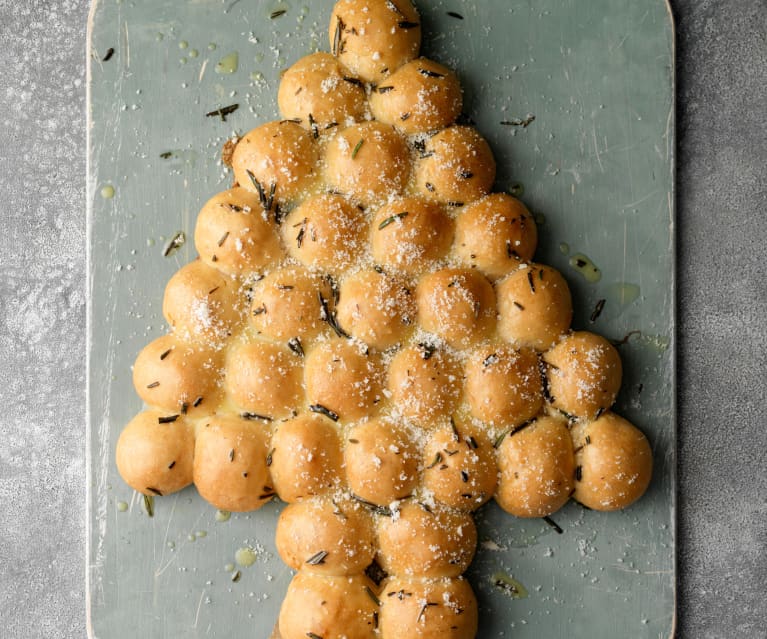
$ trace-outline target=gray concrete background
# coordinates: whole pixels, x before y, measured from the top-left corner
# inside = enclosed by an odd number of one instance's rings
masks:
[[[767,638],[767,616],[764,589],[767,579],[767,316],[767,170],[767,4],[762,0],[673,0],[677,31],[678,125],[677,219],[678,223],[679,451],[679,638]],[[0,0],[0,361],[0,571],[0,637],[85,638],[84,558],[85,554],[85,32],[88,0]]]

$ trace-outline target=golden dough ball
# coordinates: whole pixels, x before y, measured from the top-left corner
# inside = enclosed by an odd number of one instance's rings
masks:
[[[466,425],[457,430],[449,427],[443,427],[431,433],[425,447],[423,459],[425,466],[423,474],[423,487],[431,492],[436,500],[450,507],[468,511],[476,510],[493,496],[496,486],[498,472],[492,443],[484,432],[471,428]]]
[[[414,577],[409,578],[397,576],[386,579],[380,598],[382,604],[380,616],[380,632],[382,637],[417,639],[475,639],[478,627],[478,608],[475,596],[468,581],[463,578],[426,579]]]
[[[325,177],[330,186],[339,191],[358,200],[365,205],[388,198],[393,194],[400,194],[407,185],[411,169],[410,151],[405,140],[392,126],[372,121],[351,126],[336,134],[328,143],[325,156]]]
[[[273,224],[264,210],[257,195],[243,188],[236,187],[215,195],[205,204],[198,215],[194,235],[195,245],[202,261],[230,276],[241,276],[249,274],[269,266],[275,261],[281,259],[283,254],[279,239]]]
[[[218,402],[220,394],[219,384],[221,377],[222,354],[218,351],[180,341],[175,335],[169,334],[155,339],[142,349],[137,358],[133,367],[133,383],[139,397],[148,405],[158,407],[166,411],[192,415],[211,412]]]
[[[526,348],[516,349],[507,345],[494,344],[481,347],[470,356],[466,364],[465,394],[472,416],[496,427],[507,426],[517,426],[527,421],[539,413],[543,405],[543,387],[537,354],[532,349]]]
[[[569,288],[563,276],[555,269],[549,266],[538,264],[531,264],[518,269],[496,284],[496,293],[498,304],[498,331],[502,339],[515,345],[531,347],[539,351],[545,351],[561,337],[569,328],[572,317],[572,302]]]
[[[370,95],[370,108],[375,119],[394,126],[406,134],[423,133],[440,129],[453,124],[462,111],[462,91],[459,79],[451,69],[425,58],[419,58],[405,64],[382,82]]]
[[[280,204],[297,200],[313,187],[319,176],[318,166],[319,156],[319,148],[310,133],[294,122],[286,121],[274,121],[259,126],[244,135],[237,144],[232,155],[232,165],[236,181],[240,186],[260,195],[268,205],[273,201]]]
[[[465,266],[478,269],[492,279],[500,278],[518,269],[520,262],[526,263],[532,259],[537,243],[537,229],[534,219],[522,202],[511,196],[504,193],[493,193],[464,207],[456,218],[455,235],[455,251],[458,257]]]
[[[453,222],[438,204],[415,197],[404,197],[394,199],[380,208],[375,214],[371,228],[371,245],[373,258],[378,264],[412,275],[424,271],[434,262],[443,258],[449,251],[453,238]]]
[[[358,497],[377,505],[387,505],[396,500],[401,499],[411,494],[418,479],[418,469],[420,462],[420,456],[413,441],[404,429],[388,421],[373,419],[356,426],[349,431],[345,447],[344,458],[347,480],[351,489]]]
[[[293,577],[283,601],[279,616],[279,634],[282,639],[299,639],[316,638],[373,639],[377,636],[374,629],[377,625],[378,607],[374,599],[377,588],[373,582],[364,575],[348,576],[333,576],[302,570]]]
[[[608,410],[593,422],[577,424],[571,433],[575,447],[575,491],[573,498],[592,510],[609,511],[625,508],[637,500],[645,493],[652,476],[652,452],[648,440],[641,431],[625,419]]]
[[[463,269],[444,269],[423,275],[418,285],[416,293],[419,322],[423,329],[444,339],[455,348],[462,348],[485,339],[494,331],[496,323],[496,302],[493,287],[483,275],[475,271]]]
[[[259,341],[234,346],[228,353],[226,364],[225,387],[232,401],[243,411],[271,419],[285,418],[301,407],[304,402],[302,383],[302,359],[285,346]]]
[[[303,128],[307,129],[316,137],[328,127],[337,124],[347,124],[349,120],[360,121],[366,113],[366,94],[361,82],[352,76],[351,72],[343,68],[332,54],[325,52],[316,52],[300,59],[289,68],[282,76],[277,97],[280,113],[286,120],[296,120]]]
[[[367,236],[367,224],[363,210],[349,202],[345,197],[335,194],[320,194],[307,199],[291,212],[281,226],[284,241],[290,255],[310,269],[320,270],[324,272],[337,273],[349,267],[365,251]]]
[[[477,542],[477,533],[474,521],[470,514],[430,504],[408,501],[400,506],[392,517],[379,517],[377,527],[379,547],[378,560],[381,566],[388,574],[400,576],[413,575],[428,577],[456,577],[467,569],[474,555]]]
[[[554,513],[568,501],[573,489],[574,473],[573,444],[565,421],[558,417],[543,416],[517,431],[508,433],[497,448],[497,461],[500,472],[495,499],[504,510],[518,517],[542,517]]]
[[[279,424],[272,439],[271,460],[270,468],[274,486],[281,499],[289,503],[328,491],[336,487],[341,479],[342,456],[339,437],[336,427],[330,419],[317,414],[308,413]]]
[[[237,512],[256,510],[269,501],[274,495],[274,490],[271,486],[266,460],[271,432],[266,422],[260,421],[250,421],[234,415],[216,415],[209,418],[198,427],[194,459],[194,482],[200,495],[216,508]]]
[[[121,477],[133,489],[146,495],[166,495],[180,490],[192,483],[192,469],[195,444],[194,431],[183,416],[173,415],[157,410],[148,410],[138,414],[131,420],[120,434],[116,447],[116,464]]]
[[[183,339],[202,341],[208,343],[219,344],[229,336],[233,327],[239,322],[242,316],[238,282],[199,260],[196,260],[180,268],[170,279],[166,285],[163,302],[163,315],[175,333]]]
[[[485,196],[491,189],[495,180],[496,168],[495,159],[487,142],[472,126],[450,126],[425,141],[425,149],[415,166],[416,190],[425,198],[454,206],[461,206]]]
[[[328,326],[323,319],[322,305],[320,301],[320,294],[328,303],[332,303],[332,291],[328,280],[301,267],[288,266],[276,269],[253,285],[249,318],[250,325],[259,333],[276,340],[307,340],[314,338]]]
[[[414,322],[415,314],[415,304],[410,290],[399,280],[384,273],[373,270],[363,270],[349,276],[341,283],[339,300],[337,306],[337,320],[341,327],[352,336],[379,350],[383,350],[402,341]]]
[[[421,36],[420,18],[411,0],[398,0],[392,3],[381,0],[341,0],[334,6],[329,25],[329,39],[331,50],[344,65],[366,82],[377,83],[405,63],[417,56],[420,48]]]
[[[304,369],[304,378],[307,398],[310,404],[318,404],[326,407],[338,415],[341,421],[353,421],[373,414],[382,398],[382,381],[383,373],[380,358],[359,342],[340,338],[319,343],[307,353]]]
[[[462,375],[460,364],[446,351],[427,344],[418,344],[404,347],[394,357],[389,366],[387,384],[393,402],[402,415],[423,425],[432,425],[450,415],[457,409],[460,398]]]
[[[594,419],[614,403],[622,381],[622,363],[617,350],[605,337],[584,331],[569,333],[543,355],[547,373],[549,397],[552,405],[570,415],[587,419]]]
[[[276,545],[279,555],[288,566],[294,569],[333,575],[351,575],[363,573],[374,557],[376,549],[375,532],[372,517],[368,509],[357,502],[344,498],[319,497],[300,501],[290,504],[280,513],[276,533]]]

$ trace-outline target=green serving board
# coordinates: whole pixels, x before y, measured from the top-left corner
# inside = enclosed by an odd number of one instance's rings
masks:
[[[489,504],[477,515],[481,545],[469,574],[480,601],[480,637],[657,638],[673,635],[675,608],[674,130],[673,27],[668,6],[661,0],[421,1],[425,54],[455,68],[464,83],[466,111],[491,143],[499,165],[497,189],[514,189],[538,217],[540,239],[537,259],[561,270],[571,285],[576,309],[574,324],[623,342],[624,382],[616,410],[647,432],[655,454],[655,475],[646,497],[624,512],[600,514],[571,503],[553,517],[564,533],[558,534],[542,520],[518,520]],[[113,460],[115,442],[124,424],[142,407],[132,388],[130,367],[140,348],[166,330],[160,307],[164,285],[175,270],[196,256],[191,240],[171,257],[162,257],[163,244],[180,229],[192,238],[196,214],[206,199],[229,185],[232,177],[220,166],[220,149],[226,138],[277,117],[276,98],[280,72],[306,53],[328,48],[326,32],[332,1],[175,0],[95,1],[89,24],[89,238],[90,262],[88,623],[91,636],[101,639],[264,638],[270,634],[292,572],[278,558],[273,541],[279,503],[221,522],[192,488],[156,501],[152,519],[145,514],[142,502],[119,478]],[[492,584],[492,575],[502,570],[525,585],[529,597],[514,600]],[[601,269],[596,282],[570,264],[581,253]],[[255,549],[254,565],[232,568],[238,548]],[[205,113],[233,103],[241,106],[224,121]],[[224,60],[231,52],[239,55],[236,72]],[[601,315],[589,321],[599,300],[605,299]]]

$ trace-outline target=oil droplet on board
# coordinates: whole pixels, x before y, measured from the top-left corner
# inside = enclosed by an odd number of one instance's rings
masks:
[[[224,57],[216,64],[215,69],[216,73],[223,74],[231,74],[237,71],[239,59],[238,52],[233,52]]]
[[[128,503],[124,501],[118,501],[116,504],[116,509],[117,507],[118,512],[126,512],[128,509]]]
[[[562,254],[564,255],[568,255],[570,251],[569,243],[565,242],[561,242],[559,245],[559,249]]]
[[[106,184],[108,185],[103,186],[100,191],[102,198],[106,199],[110,199],[114,197],[115,193],[115,189],[112,185]]]
[[[189,58],[197,58],[199,54],[199,51],[196,49],[191,49],[188,54]]]
[[[215,520],[222,523],[230,520],[231,514],[229,511],[222,510],[218,510],[215,515]]]
[[[257,553],[253,548],[249,547],[242,547],[237,550],[235,554],[235,561],[240,565],[244,567],[248,567],[253,565],[256,561],[257,557]]]
[[[179,49],[186,49],[188,46],[188,42],[184,40],[183,40],[178,43]]]
[[[227,572],[231,572],[234,571],[235,567],[235,564],[233,563],[228,563],[224,566],[224,570]]]
[[[613,284],[608,287],[607,292],[610,299],[619,305],[624,306],[630,304],[640,297],[640,287],[636,284],[624,282],[619,282]]]
[[[601,278],[602,272],[593,262],[590,258],[581,253],[577,253],[571,257],[569,261],[570,265],[584,277],[588,281],[592,283],[598,282]]]
[[[208,44],[208,50],[212,51],[216,50],[217,46],[216,43],[215,43],[212,42]]]

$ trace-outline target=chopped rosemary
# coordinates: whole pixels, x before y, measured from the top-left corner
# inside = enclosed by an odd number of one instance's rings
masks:
[[[365,589],[368,595],[375,604],[380,607],[382,605],[380,600],[375,594],[369,586],[365,586]]]
[[[324,638],[320,636],[315,633],[311,632],[307,632],[306,635],[310,639],[322,639]]]
[[[110,60],[114,54],[115,50],[113,47],[110,47],[106,52],[103,58],[102,57],[102,62],[105,62]]]
[[[163,494],[160,490],[153,487],[146,487],[146,491],[147,490],[153,493],[158,496],[162,496]]]
[[[222,246],[230,234],[227,230],[221,237],[216,244],[220,247]]]
[[[307,559],[305,563],[309,565],[320,565],[325,563],[325,559],[329,553],[323,550],[316,553]]]
[[[518,302],[517,301],[513,301],[514,306],[515,306],[520,310],[524,310],[524,306]]]
[[[320,304],[320,317],[322,321],[326,321],[334,331],[338,337],[351,338],[340,326],[337,321],[336,315],[334,311],[331,312],[325,299],[321,291],[318,291],[318,295]]]
[[[238,570],[233,573],[231,577],[231,581],[236,583],[240,580],[241,576],[241,572],[242,571]]]
[[[463,179],[470,179],[474,176],[473,172],[466,170],[462,170],[460,173],[460,177]]]
[[[421,25],[418,23],[404,20],[398,22],[398,27],[406,30],[419,27]]]
[[[337,16],[337,20],[332,49],[332,54],[337,57],[341,53],[343,52],[343,45],[341,40],[345,25],[340,16]]]
[[[243,419],[251,421],[258,420],[269,422],[273,421],[273,418],[269,416],[256,413],[252,412],[242,412],[239,416]]]
[[[574,476],[576,481],[581,481],[582,479],[582,466],[580,465],[575,466],[575,471]]]
[[[252,312],[254,316],[257,316],[264,313],[267,313],[267,309],[264,302],[259,308],[253,309],[253,311]]]
[[[301,226],[296,237],[297,248],[300,249],[302,246],[308,220],[309,219],[305,217],[301,222],[293,226]]]
[[[448,11],[447,14],[449,16],[458,19],[463,20],[464,18],[462,15],[456,12],[452,11]]]
[[[598,301],[590,317],[590,322],[592,323],[596,321],[601,314],[606,302],[605,298],[598,300]]]
[[[144,508],[147,514],[150,518],[154,516],[154,497],[147,495],[143,495],[143,500]]]
[[[475,450],[478,448],[478,444],[473,436],[469,436],[466,440],[468,447]]]
[[[400,116],[400,120],[403,121],[405,121],[410,118],[410,112],[405,112]]]
[[[205,116],[208,117],[220,117],[223,122],[226,122],[226,116],[231,114],[235,112],[239,108],[239,104],[235,103],[225,107],[221,107],[215,110],[206,113]]]
[[[425,188],[430,192],[434,192],[435,191],[435,187],[429,182],[426,182],[425,184]]]
[[[523,128],[525,128],[531,124],[536,118],[536,116],[532,114],[528,114],[524,119],[516,118],[511,120],[501,121],[500,124],[507,126],[520,126]]]
[[[149,389],[155,388],[161,385],[159,381],[155,381],[149,384],[148,384],[146,388]]]
[[[493,353],[489,355],[483,360],[483,367],[487,367],[498,362],[499,358],[497,354]]]
[[[554,529],[557,534],[563,534],[563,529],[553,520],[548,516],[544,516],[543,519],[550,527]]]
[[[274,451],[275,453],[275,448],[272,448],[267,455],[266,460],[266,466],[269,467],[272,465],[273,457]]]
[[[174,254],[180,247],[184,245],[186,238],[184,231],[177,231],[174,235],[165,245],[162,252],[163,257],[168,257]]]
[[[174,460],[168,465],[168,469],[173,469],[176,464],[176,461]]]
[[[438,606],[438,604],[433,602],[428,602],[424,603],[421,609],[417,618],[417,621],[420,621],[428,607]]]
[[[461,470],[460,472],[461,478],[464,483],[468,483],[469,479],[469,474],[466,470]]]
[[[312,113],[308,113],[308,118],[311,130],[314,138],[317,139],[319,136],[319,131],[318,126],[316,122],[313,117]]]
[[[398,220],[402,221],[401,220],[409,214],[409,213],[405,211],[391,216],[382,221],[379,225],[377,229],[381,230]]]
[[[386,2],[387,8],[395,12],[399,15],[403,17],[405,17],[405,15],[393,1],[394,0],[387,0]]]
[[[263,208],[266,209],[266,195],[264,191],[263,187],[256,177],[254,173],[250,169],[246,169],[247,174],[258,193],[260,202]]]
[[[374,513],[384,516],[392,516],[392,510],[387,506],[380,506],[372,502],[366,500],[360,497],[353,493],[351,493],[351,496],[354,500],[370,509]]]
[[[363,86],[362,81],[357,78],[347,76],[343,76],[343,80],[357,86]],[[338,123],[331,123],[337,127]]]
[[[384,86],[381,86],[377,88],[377,92],[380,94],[386,93],[394,89],[394,85],[388,85]]]
[[[282,9],[281,9],[273,11],[270,15],[270,19],[275,19],[280,17],[284,15],[287,11],[288,10]]]
[[[178,413],[174,415],[166,416],[162,416],[158,418],[158,423],[161,424],[165,424],[175,422],[179,417]]]
[[[460,436],[456,425],[454,415],[450,415],[450,423],[452,431],[454,441],[460,441]],[[450,457],[458,451],[453,452],[446,451]]]
[[[351,155],[351,159],[355,159],[360,150],[364,142],[364,139],[360,139],[355,146],[353,150]]]
[[[528,270],[527,275],[527,276],[530,288],[532,293],[535,293],[535,287],[532,272]]]
[[[424,360],[428,360],[432,357],[436,350],[436,346],[426,343],[419,343],[418,345],[421,350],[421,358]]]
[[[301,357],[305,355],[300,338],[298,337],[294,337],[289,339],[287,343],[288,346],[293,353]]]
[[[235,457],[235,449],[231,449],[228,456],[230,462],[233,462]]]
[[[313,404],[309,406],[310,411],[321,414],[329,418],[334,422],[338,421],[339,417],[337,413],[320,404]]]
[[[433,461],[430,465],[426,467],[427,470],[432,468],[436,466],[438,464],[442,462],[443,458],[441,452],[437,452]]]
[[[193,407],[197,407],[202,403],[203,399],[203,397],[202,396],[198,396],[195,400],[192,405]]]
[[[442,74],[428,69],[420,68],[419,67],[418,72],[423,75],[430,78],[444,78],[446,74]]]
[[[163,152],[160,154],[160,158],[165,159],[170,159],[175,154],[171,151],[165,151],[167,152]]]
[[[509,576],[505,573],[501,572],[497,572],[491,576],[492,584],[508,595],[515,599],[527,598],[528,592],[524,586],[518,581]]]

